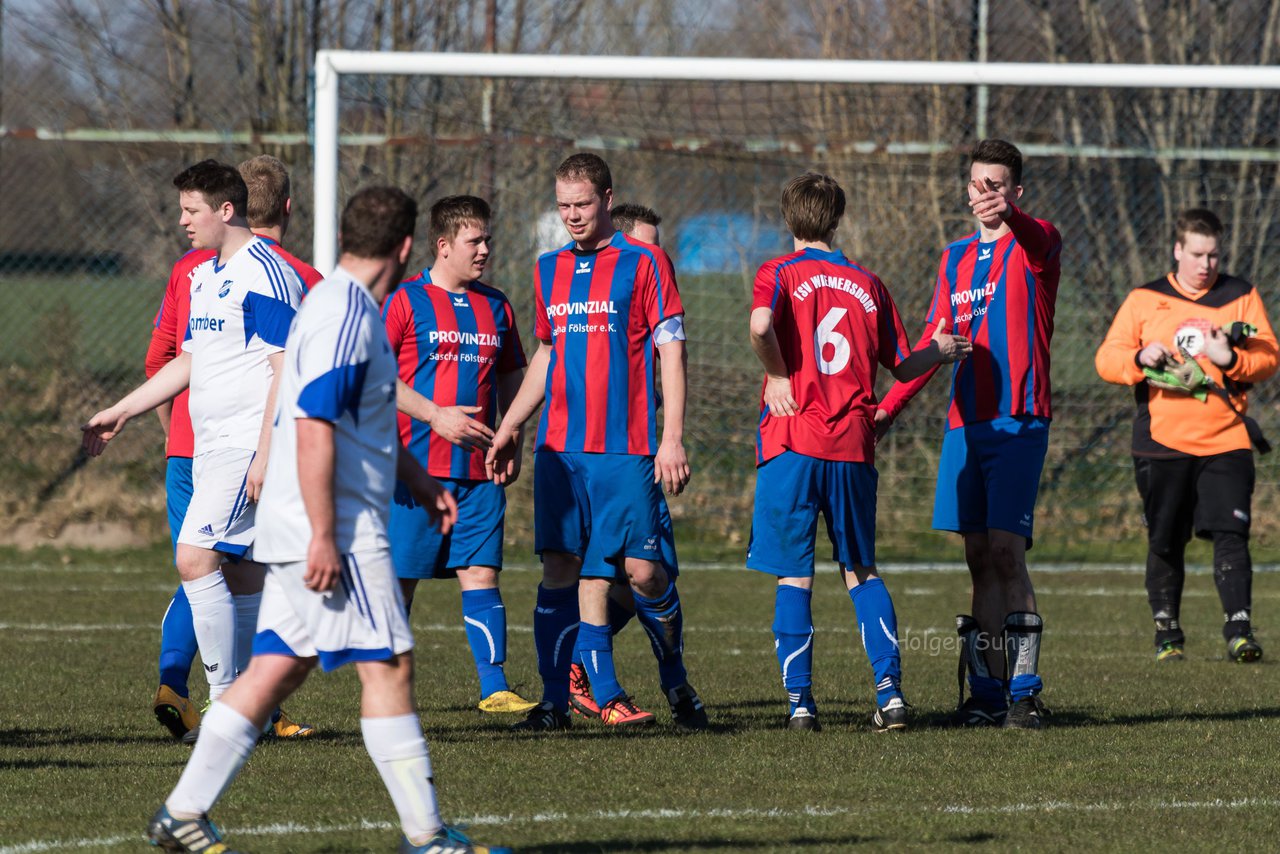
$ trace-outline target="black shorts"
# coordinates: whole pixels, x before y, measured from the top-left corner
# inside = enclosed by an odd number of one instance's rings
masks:
[[[1213,532],[1233,532],[1248,537],[1251,517],[1251,501],[1255,480],[1254,458],[1251,450],[1239,450],[1211,456],[1166,459],[1134,457],[1137,486],[1142,500],[1150,547],[1157,552],[1180,550],[1190,539],[1192,533],[1201,538],[1210,538]]]

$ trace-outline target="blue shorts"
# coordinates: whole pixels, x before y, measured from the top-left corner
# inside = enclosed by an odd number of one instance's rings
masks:
[[[193,492],[192,458],[179,456],[167,457],[166,472],[166,505],[172,545],[176,556],[177,539],[183,524]]]
[[[546,551],[566,552],[582,559],[582,577],[614,578],[626,557],[660,562],[670,575],[675,575],[676,558],[670,515],[659,484],[654,482],[654,458],[642,455],[544,451],[535,452],[534,485],[535,507],[535,550],[540,556]]]
[[[760,466],[757,471],[752,529],[746,565],[750,568],[782,577],[813,577],[817,518],[822,513],[833,548],[833,559],[844,566],[874,566],[877,472],[872,464],[864,462],[829,461],[787,451]]]
[[[932,528],[967,533],[996,529],[1026,536],[1030,548],[1038,485],[1048,445],[1049,420],[1041,417],[1004,417],[995,420],[952,429],[944,435],[939,465]]]
[[[457,569],[475,566],[487,566],[502,569],[506,501],[504,489],[490,481],[439,478],[440,483],[456,498],[459,509],[457,523],[449,535],[442,535],[424,508],[416,502],[402,483],[397,482],[388,520],[388,533],[393,564],[397,577],[407,579],[454,578]]]

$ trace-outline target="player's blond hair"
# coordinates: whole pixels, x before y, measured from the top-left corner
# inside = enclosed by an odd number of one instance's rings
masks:
[[[824,174],[810,172],[793,178],[784,186],[781,198],[781,210],[788,229],[797,238],[803,241],[817,242],[828,240],[835,231],[845,210],[846,200],[844,192],[834,178]]]
[[[598,194],[603,197],[605,192],[612,189],[611,172],[606,162],[597,155],[583,152],[572,155],[562,162],[555,172],[555,180],[565,182],[587,181],[592,184]]]
[[[268,228],[282,225],[286,214],[286,205],[290,197],[291,185],[289,173],[284,163],[272,155],[260,155],[241,162],[237,167],[248,189],[247,221],[252,228]]]
[[[491,220],[491,210],[485,199],[468,195],[445,196],[430,208],[428,241],[435,252],[439,239],[443,238],[450,243],[464,226],[474,225],[483,229],[488,227]]]

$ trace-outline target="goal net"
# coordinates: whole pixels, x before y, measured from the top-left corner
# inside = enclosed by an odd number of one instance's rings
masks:
[[[1009,139],[1025,153],[1023,209],[1058,226],[1065,243],[1053,346],[1054,425],[1040,490],[1034,556],[1036,562],[1135,562],[1144,554],[1144,535],[1129,451],[1134,405],[1131,390],[1103,383],[1093,370],[1093,355],[1124,293],[1170,270],[1173,220],[1181,208],[1207,205],[1228,222],[1223,268],[1259,283],[1269,301],[1278,266],[1275,125],[1280,116],[1276,68],[701,60],[320,52],[315,71],[315,256],[321,268],[334,256],[336,207],[360,186],[387,180],[408,189],[427,206],[443,195],[473,192],[494,206],[495,257],[487,280],[510,295],[528,349],[533,349],[531,269],[538,253],[568,242],[555,214],[552,171],[567,154],[584,149],[601,154],[612,167],[616,199],[656,208],[688,313],[690,394],[686,441],[695,475],[690,490],[671,504],[682,546],[746,550],[754,479],[753,448],[761,372],[746,340],[752,277],[759,262],[791,249],[777,203],[784,180],[811,169],[837,177],[850,202],[835,244],[886,282],[914,339],[921,328],[942,247],[975,229],[966,205],[967,151],[982,135]],[[948,385],[944,372],[913,403],[878,450],[879,490],[878,542],[880,560],[959,559],[957,544],[929,527]],[[531,477],[512,491],[508,539],[530,543]],[[1260,458],[1256,507],[1268,508],[1276,495],[1276,471],[1269,458]],[[1251,410],[1275,433],[1274,392],[1265,383],[1252,393]],[[1262,557],[1274,550],[1277,514],[1259,511],[1254,533]],[[424,247],[413,263],[430,264]]]

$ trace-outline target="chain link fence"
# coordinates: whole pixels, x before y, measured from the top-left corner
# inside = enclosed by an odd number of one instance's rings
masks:
[[[528,348],[533,348],[531,270],[537,253],[566,242],[554,210],[552,170],[572,150],[596,150],[613,168],[616,200],[649,204],[663,215],[662,241],[676,264],[690,328],[690,400],[686,441],[695,473],[689,493],[672,503],[682,544],[699,554],[741,555],[749,532],[754,436],[761,373],[746,341],[752,274],[762,259],[790,250],[776,201],[785,179],[812,168],[837,176],[850,200],[836,244],[887,282],[912,333],[921,326],[942,246],[974,229],[965,204],[966,151],[982,133],[1015,141],[1026,153],[1024,209],[1059,226],[1065,242],[1053,351],[1055,421],[1042,485],[1035,559],[1067,562],[1133,560],[1142,554],[1141,521],[1128,453],[1133,395],[1096,378],[1092,356],[1125,292],[1170,270],[1173,219],[1184,206],[1208,205],[1228,222],[1224,268],[1258,283],[1268,305],[1276,305],[1279,95],[1273,91],[991,88],[344,77],[339,178],[342,195],[375,181],[399,183],[427,205],[443,195],[471,191],[494,202],[496,249],[489,280],[511,296]],[[171,177],[192,161],[209,155],[232,162],[266,151],[292,165],[296,212],[286,244],[304,259],[311,251],[307,70],[312,47],[606,52],[634,43],[650,53],[987,61],[1271,64],[1280,2],[1179,4],[1014,2],[801,3],[783,15],[766,3],[528,3],[523,21],[502,2],[486,35],[483,4],[376,3],[381,18],[344,3],[284,3],[255,19],[257,4],[113,4],[122,18],[95,30],[91,4],[67,2],[5,10],[0,152],[0,336],[5,368],[0,411],[6,434],[0,496],[19,529],[46,533],[106,521],[124,522],[146,537],[163,535],[163,442],[157,422],[141,420],[99,460],[73,472],[79,422],[141,380],[143,354],[169,266],[183,250]],[[957,558],[956,543],[928,529],[947,388],[941,376],[911,405],[879,450],[881,559]],[[1255,535],[1263,559],[1280,547],[1272,506],[1279,477],[1270,459],[1260,458]],[[82,13],[81,53],[56,61],[41,42],[45,15]],[[531,477],[513,487],[508,535],[517,556],[531,543]],[[1272,384],[1262,384],[1250,404],[1265,429],[1280,426]],[[127,23],[136,35],[126,46],[111,38]]]

